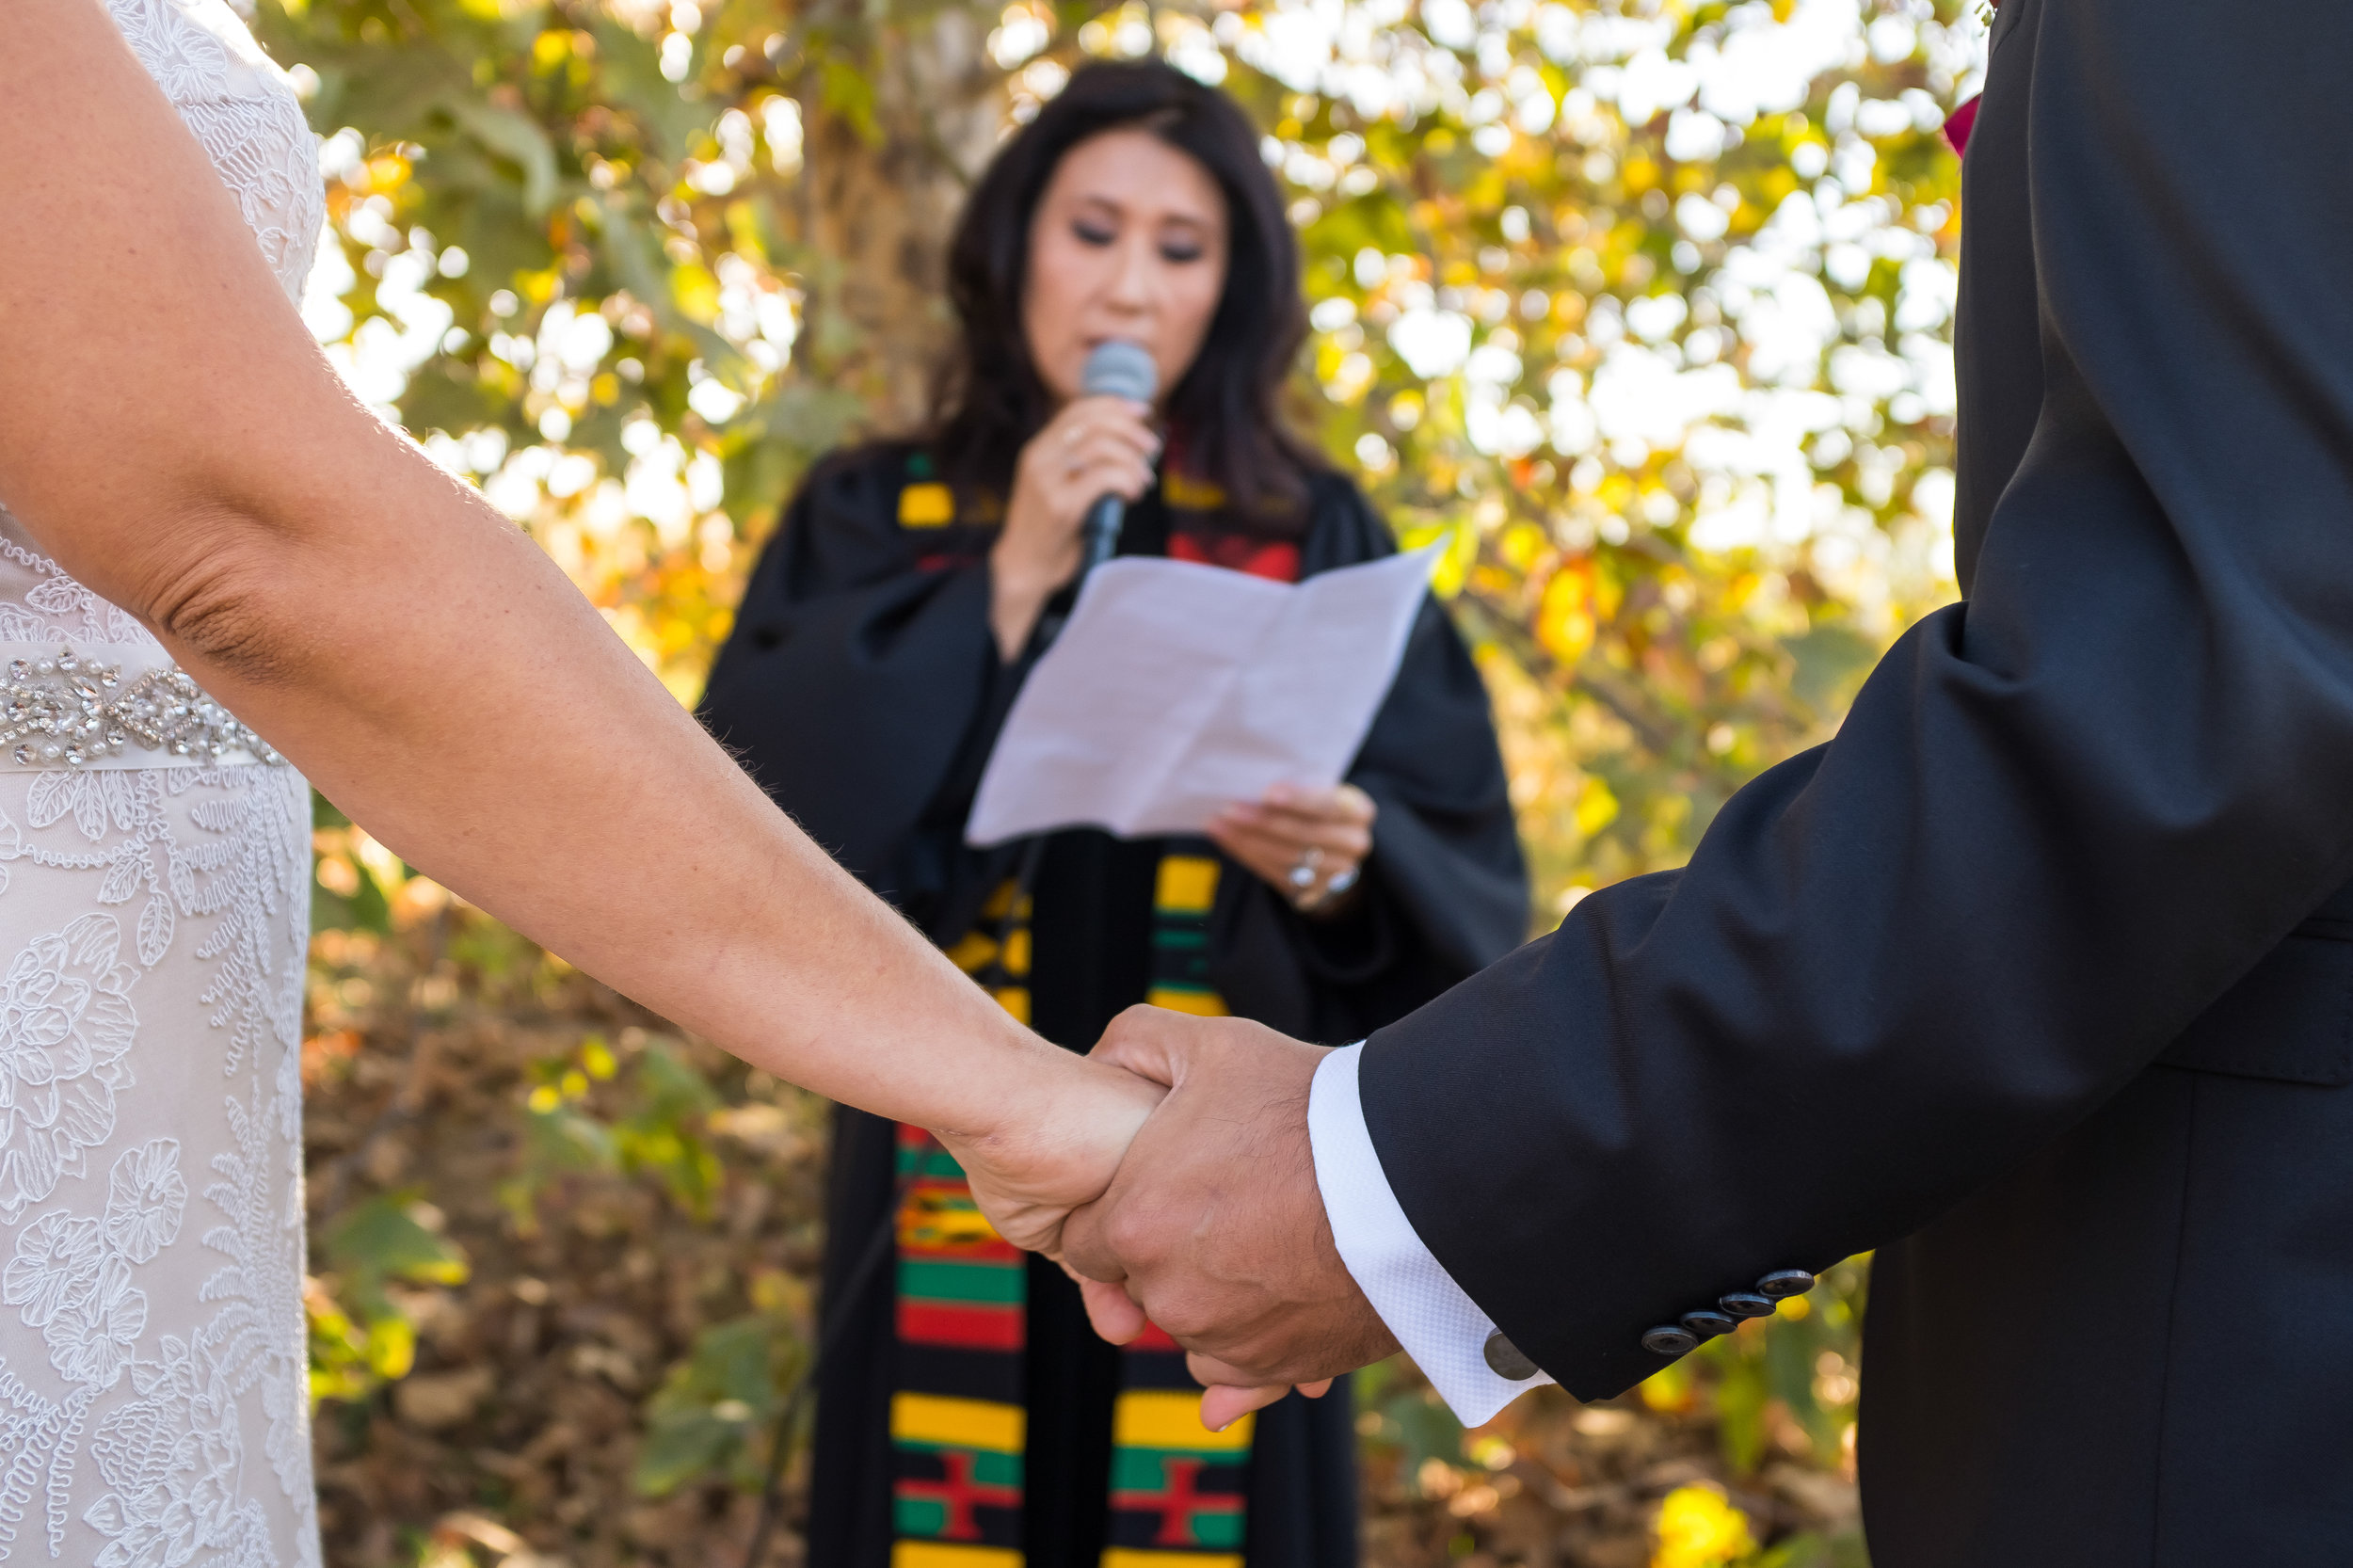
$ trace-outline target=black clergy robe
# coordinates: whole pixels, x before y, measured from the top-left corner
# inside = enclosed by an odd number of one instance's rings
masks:
[[[833,456],[815,469],[760,562],[700,710],[707,725],[815,840],[944,947],[973,931],[982,904],[1012,872],[1018,850],[970,851],[960,837],[980,774],[1027,666],[1000,662],[988,624],[990,521],[961,516],[914,448],[887,444]],[[1527,883],[1486,694],[1466,648],[1442,610],[1428,601],[1349,778],[1378,804],[1373,848],[1353,905],[1329,920],[1307,920],[1242,867],[1225,866],[1209,924],[1209,980],[1233,1011],[1307,1040],[1345,1044],[1394,1020],[1517,945],[1529,921]],[[845,1107],[837,1112],[824,1315],[842,1336],[820,1380],[809,1560],[828,1568],[885,1568],[891,1540],[889,1398],[894,1347],[890,1271],[883,1269],[855,1301],[834,1290],[886,1221],[893,1192],[889,1124]],[[1148,988],[1154,872],[1166,843],[1074,830],[1051,837],[1041,864],[1032,921],[1031,1022],[1046,1037],[1080,1051]],[[1104,1541],[1116,1353],[1089,1331],[1075,1290],[1056,1269],[1033,1259],[1029,1272],[1025,1540],[1027,1568],[1096,1568]],[[1321,1401],[1292,1397],[1260,1415],[1250,1463],[1246,1557],[1254,1568],[1348,1568],[1357,1560],[1355,1441],[1345,1381]],[[1302,576],[1393,553],[1393,538],[1347,479],[1313,476],[1309,525],[1294,542],[1222,529],[1177,482],[1129,508],[1120,552],[1161,555],[1173,536],[1209,538],[1225,565],[1261,550],[1292,551]]]

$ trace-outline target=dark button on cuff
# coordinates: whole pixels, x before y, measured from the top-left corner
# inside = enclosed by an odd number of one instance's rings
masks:
[[[1682,1327],[1662,1325],[1650,1330],[1641,1336],[1641,1346],[1652,1353],[1672,1357],[1681,1356],[1695,1349],[1699,1341],[1693,1334]]]
[[[1776,1299],[1801,1295],[1810,1290],[1817,1283],[1814,1274],[1799,1270],[1781,1270],[1766,1274],[1757,1283],[1757,1292],[1764,1296]]]
[[[1704,1309],[1683,1315],[1680,1320],[1682,1326],[1702,1340],[1730,1333],[1737,1326],[1737,1320],[1720,1311]]]
[[[1737,1292],[1721,1297],[1718,1304],[1725,1312],[1737,1318],[1758,1318],[1769,1315],[1776,1309],[1773,1300],[1764,1295],[1751,1292]]]
[[[1490,1334],[1483,1344],[1483,1357],[1490,1368],[1498,1376],[1513,1381],[1522,1381],[1536,1375],[1541,1368],[1498,1330]]]

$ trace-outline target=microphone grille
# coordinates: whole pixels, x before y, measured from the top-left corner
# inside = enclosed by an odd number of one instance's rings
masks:
[[[1114,395],[1144,403],[1150,403],[1158,391],[1158,368],[1149,352],[1135,343],[1120,340],[1106,340],[1089,352],[1082,370],[1082,392],[1086,395]]]

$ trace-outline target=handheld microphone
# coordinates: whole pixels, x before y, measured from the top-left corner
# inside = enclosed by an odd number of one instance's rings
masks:
[[[1121,340],[1106,340],[1090,351],[1083,365],[1081,386],[1082,395],[1115,395],[1149,405],[1157,392],[1158,368],[1149,352],[1137,344]],[[1113,555],[1124,519],[1125,502],[1117,493],[1106,493],[1092,504],[1082,524],[1082,575]]]

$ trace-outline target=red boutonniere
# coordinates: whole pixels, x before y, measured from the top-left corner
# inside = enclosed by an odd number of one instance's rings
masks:
[[[1958,155],[1964,154],[1967,142],[1974,129],[1981,95],[1972,98],[1956,107],[1948,117],[1943,128],[1945,138]],[[1988,14],[1998,9],[2001,0],[1986,0]]]
[[[1944,124],[1943,134],[1957,154],[1964,154],[1968,139],[1974,128],[1979,106],[1979,96],[1974,96],[1954,109]]]

